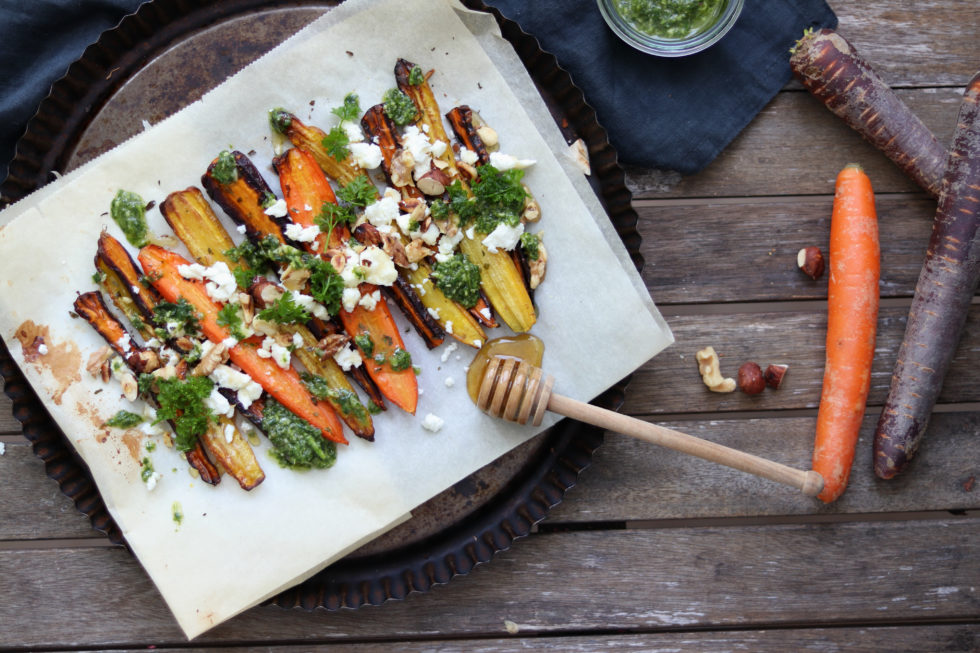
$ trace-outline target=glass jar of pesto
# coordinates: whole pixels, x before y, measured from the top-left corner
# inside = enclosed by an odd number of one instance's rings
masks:
[[[598,0],[599,9],[610,28],[625,42],[642,51],[659,56],[676,57],[688,55],[705,49],[720,40],[735,23],[742,9],[743,0]]]

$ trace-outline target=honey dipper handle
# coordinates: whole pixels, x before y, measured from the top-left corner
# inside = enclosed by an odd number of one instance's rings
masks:
[[[806,496],[815,496],[823,489],[823,479],[819,473],[813,470],[805,471],[797,469],[712,442],[575,400],[558,394],[551,394],[548,400],[547,409],[568,417],[655,444],[659,445],[797,488]]]

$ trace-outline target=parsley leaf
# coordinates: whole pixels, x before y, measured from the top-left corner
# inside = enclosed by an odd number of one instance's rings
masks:
[[[311,316],[304,308],[296,303],[291,292],[287,292],[283,294],[267,307],[258,313],[258,317],[263,320],[284,324],[304,323],[310,320]]]
[[[350,141],[345,131],[340,126],[335,126],[330,131],[322,140],[322,144],[329,155],[338,161],[343,161],[349,156],[350,152],[348,146]]]
[[[324,306],[330,315],[336,315],[340,310],[342,294],[345,287],[343,279],[333,268],[329,263],[319,260],[321,264],[312,269],[310,280],[310,291],[315,300]]]
[[[179,451],[185,452],[195,448],[197,441],[197,437],[205,432],[213,415],[205,403],[215,384],[206,376],[193,376],[184,380],[173,378],[169,379],[157,378],[156,383],[159,390],[157,397],[159,404],[155,424],[165,420],[171,420],[174,424],[177,437],[176,446]]]
[[[326,202],[322,206],[320,214],[314,218],[314,223],[319,227],[322,232],[327,234],[327,242],[330,242],[334,228],[340,225],[347,225],[355,223],[356,217],[350,208]]]
[[[232,336],[238,340],[244,340],[247,336],[244,330],[244,323],[237,304],[227,303],[219,312],[216,322],[219,326],[227,326]]]
[[[361,110],[359,106],[359,99],[357,95],[352,92],[347,94],[344,98],[342,106],[331,109],[331,113],[338,116],[342,122],[356,122],[361,114]]]
[[[374,202],[377,198],[377,190],[367,176],[363,173],[338,190],[336,194],[339,199],[348,204],[354,206],[364,207]]]
[[[527,194],[521,182],[524,174],[523,170],[515,169],[500,171],[489,164],[478,167],[478,178],[471,186],[475,201],[476,230],[481,233],[491,233],[497,225],[503,223],[514,228],[519,223]]]

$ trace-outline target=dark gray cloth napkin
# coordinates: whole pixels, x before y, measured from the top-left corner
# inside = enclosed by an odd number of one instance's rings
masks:
[[[788,52],[806,28],[835,27],[838,19],[823,0],[746,0],[739,20],[723,39],[705,51],[683,58],[661,58],[642,53],[618,39],[603,20],[595,0],[484,0],[538,39],[543,49],[555,55],[559,64],[567,70],[595,110],[622,162],[691,174],[702,170],[752,119],[791,77]]]

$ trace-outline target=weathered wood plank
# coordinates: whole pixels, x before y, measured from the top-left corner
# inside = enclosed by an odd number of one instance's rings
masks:
[[[0,377],[0,435],[15,434],[21,433],[21,424],[14,418],[12,413],[13,407],[12,401],[2,391],[4,386],[2,377]]]
[[[937,625],[931,626],[830,628],[757,630],[749,631],[677,632],[580,636],[545,636],[523,637],[519,632],[506,638],[486,639],[431,640],[386,642],[384,646],[396,649],[401,653],[523,653],[530,649],[538,651],[558,651],[566,653],[587,653],[605,651],[643,651],[647,653],[666,653],[716,651],[752,651],[758,653],[784,653],[788,651],[808,651],[821,652],[846,650],[852,653],[879,653],[885,646],[891,653],[918,653],[929,650],[969,651],[980,648],[980,627],[973,625]],[[307,646],[223,647],[224,653],[286,653],[309,650]],[[379,650],[379,643],[332,644],[330,650],[342,653],[359,653]],[[202,653],[210,648],[164,649],[156,648],[157,653]]]
[[[833,181],[842,167],[852,162],[861,164],[868,173],[876,193],[921,192],[885,156],[865,141],[815,99],[802,90],[780,92],[730,145],[704,171],[686,178],[655,171],[631,169],[627,178],[636,198],[669,197],[716,197],[833,194]],[[962,95],[958,88],[897,90],[899,96],[944,143],[951,136]]]
[[[16,443],[7,443],[5,453],[0,459],[0,510],[0,540],[23,540],[32,539],[101,537],[92,527],[90,522],[61,491],[56,482],[46,475],[43,462],[33,453],[29,444],[25,441]]]
[[[894,86],[939,85],[964,85],[976,71],[977,61],[976,33],[980,33],[980,6],[972,0],[874,0],[864,2],[829,0],[839,19],[838,29],[875,68],[888,84]]]
[[[674,316],[665,314],[675,336],[676,343],[640,368],[633,374],[623,411],[633,414],[683,413],[815,408],[819,401],[824,363],[826,328],[826,315],[821,309],[810,312],[735,313]],[[781,389],[750,396],[738,391],[728,394],[711,392],[701,382],[695,358],[696,350],[712,345],[721,358],[721,372],[734,377],[739,366],[746,361],[754,361],[764,367],[770,363],[782,363],[790,366]],[[940,403],[980,401],[980,382],[977,363],[980,358],[980,305],[971,309],[963,335],[940,397]],[[878,333],[869,400],[871,406],[880,406],[886,396],[894,363],[904,332],[907,315],[907,308],[884,308],[879,311]]]
[[[929,434],[909,471],[889,481],[877,480],[872,471],[872,438],[877,414],[867,416],[863,425],[848,489],[838,501],[828,506],[782,485],[616,434],[607,434],[605,444],[596,453],[593,465],[583,473],[578,484],[550,514],[544,524],[702,518],[823,514],[859,514],[980,508],[980,458],[963,453],[972,451],[980,431],[980,415],[973,413],[946,413],[934,415]],[[666,426],[801,469],[810,468],[816,417],[770,419],[657,422]]]
[[[826,298],[828,273],[815,282],[798,270],[796,256],[802,247],[819,246],[827,257],[832,203],[831,195],[805,199],[754,201],[686,201],[680,205],[670,202],[638,202],[638,230],[642,238],[641,252],[646,260],[643,276],[657,304],[779,300]],[[882,264],[880,292],[883,297],[911,297],[924,259],[936,205],[930,198],[887,195],[877,200]]]
[[[307,643],[385,637],[391,639],[506,635],[505,620],[515,623],[523,635],[679,628],[809,626],[838,621],[854,624],[893,625],[915,620],[945,621],[975,619],[980,595],[976,564],[980,549],[980,520],[965,517],[931,521],[726,528],[686,528],[639,531],[591,531],[531,536],[486,566],[429,593],[379,607],[338,613],[287,611],[272,607],[254,608],[200,638],[198,643],[284,641]],[[122,548],[0,552],[6,598],[0,605],[0,646],[39,647],[126,647],[152,642],[160,646],[180,644],[184,639],[139,565]]]

